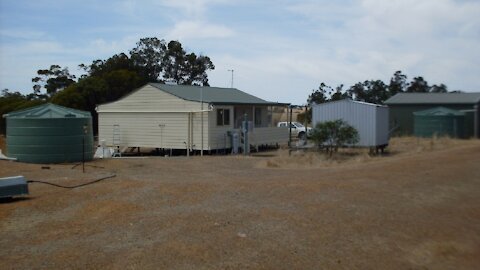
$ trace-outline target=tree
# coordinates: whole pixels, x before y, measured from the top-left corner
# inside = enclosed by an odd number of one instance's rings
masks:
[[[362,82],[358,82],[349,88],[348,92],[353,99],[359,101],[364,101],[368,98],[364,84]]]
[[[343,84],[338,85],[335,89],[329,86],[322,82],[317,90],[312,90],[312,93],[308,97],[307,102],[310,106],[314,103],[319,104],[331,101],[341,100],[346,98],[350,98],[349,93],[343,90]],[[307,111],[297,115],[297,120],[301,122],[305,122],[305,116],[308,123],[311,123],[312,115],[312,110],[307,108]]]
[[[165,81],[172,81],[178,84],[182,81],[183,73],[183,66],[185,59],[186,53],[182,47],[181,43],[177,41],[169,41],[166,54],[163,60],[164,75]]]
[[[396,71],[392,77],[390,81],[390,83],[388,87],[388,91],[390,92],[390,96],[393,96],[398,93],[405,92],[406,89],[408,85],[407,80],[407,76],[401,73],[403,72],[399,71]]]
[[[383,104],[384,101],[390,97],[387,86],[383,81],[379,80],[369,80],[371,81],[366,81],[362,83],[360,82],[351,87],[348,91],[355,100],[377,104]]]
[[[317,90],[312,90],[312,92],[309,96],[307,100],[307,102],[310,106],[314,103],[319,104],[327,102],[329,99],[329,97],[333,91],[333,89],[329,86],[322,82]]]
[[[209,57],[201,55],[197,57],[194,53],[191,53],[186,56],[186,60],[184,64],[184,80],[179,84],[192,85],[198,85],[209,86],[208,80],[208,76],[206,72],[208,70],[213,70],[215,67],[211,61]]]
[[[75,76],[70,74],[67,67],[62,69],[60,65],[51,65],[49,69],[38,70],[37,72],[38,76],[33,78],[31,82],[35,83],[33,87],[35,95],[41,99],[45,99],[52,96],[59,91],[62,90],[75,82]],[[45,87],[46,95],[41,95],[41,89]]]
[[[9,112],[24,109],[44,103],[45,101],[38,99],[30,99],[26,96],[17,91],[12,92],[7,89],[3,89],[0,94],[0,115],[8,114]],[[0,134],[5,134],[6,130],[5,123],[6,125],[6,118],[0,117]]]
[[[358,142],[359,138],[358,131],[343,120],[338,119],[338,120],[322,122],[317,124],[313,130],[312,134],[312,138],[316,143],[319,147],[325,147],[326,150],[330,157],[332,156],[334,151],[336,152],[339,147],[343,147],[347,144],[354,144]]]
[[[441,84],[439,85],[434,85],[431,87],[430,88],[430,92],[435,93],[448,93],[447,86],[445,84]]]
[[[85,70],[88,74],[88,76],[95,76],[100,77],[113,71],[120,70],[134,70],[132,61],[125,53],[119,53],[121,54],[116,54],[106,60],[102,60],[98,59],[93,61],[90,65],[81,64],[79,67]]]
[[[341,84],[335,88],[335,92],[331,95],[330,100],[330,101],[334,101],[341,100],[347,98],[351,98],[348,92],[344,91],[343,88],[343,86],[345,85]]]
[[[157,82],[162,81],[161,74],[164,68],[165,63],[164,62],[167,52],[167,48],[164,39],[160,40],[154,37],[147,38],[143,38],[138,42],[136,47],[130,50],[131,59],[134,67],[142,78],[149,82]]]
[[[364,101],[367,102],[377,104],[383,104],[385,100],[387,100],[390,96],[387,85],[382,81],[380,80],[372,80],[364,82],[364,83],[367,89],[367,99]]]
[[[107,86],[107,90],[104,94],[103,98],[105,102],[109,102],[114,101],[130,93],[135,89],[139,87],[145,83],[143,79],[140,75],[133,71],[124,69],[115,70],[105,74],[102,78],[105,82]]]
[[[427,81],[425,81],[423,77],[419,76],[420,77],[415,77],[409,85],[406,90],[406,92],[413,93],[428,93],[430,89],[430,88]]]
[[[163,60],[163,64],[162,64],[164,75],[163,73],[164,80],[174,82],[180,85],[200,85],[209,86],[208,81],[208,76],[206,72],[215,68],[209,57],[201,55],[197,57],[196,54],[192,53],[187,54],[179,41],[170,41],[167,46],[167,50]]]

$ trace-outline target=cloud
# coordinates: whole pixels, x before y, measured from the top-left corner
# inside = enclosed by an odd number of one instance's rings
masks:
[[[224,26],[220,25],[210,24],[205,22],[199,21],[181,21],[183,22],[176,23],[171,31],[166,35],[171,39],[181,39],[179,40],[197,39],[225,38],[230,37],[234,35],[234,31]]]
[[[229,3],[229,0],[177,0],[175,1],[167,0],[160,1],[161,5],[167,7],[175,9],[183,13],[188,17],[192,17],[196,18],[203,17],[208,10],[212,5]]]
[[[13,28],[9,29],[1,29],[0,32],[0,36],[3,40],[4,38],[9,39],[18,39],[33,40],[42,38],[46,36],[45,32],[41,31],[37,31],[28,29],[18,28]]]

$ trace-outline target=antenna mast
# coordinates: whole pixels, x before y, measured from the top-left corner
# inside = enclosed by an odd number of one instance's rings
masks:
[[[233,88],[234,76],[234,70],[232,69],[227,70],[230,72],[231,72],[231,88]]]

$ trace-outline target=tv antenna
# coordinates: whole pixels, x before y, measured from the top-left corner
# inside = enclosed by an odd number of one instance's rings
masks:
[[[234,76],[234,70],[232,69],[227,70],[230,72],[231,72],[231,88],[233,88]]]

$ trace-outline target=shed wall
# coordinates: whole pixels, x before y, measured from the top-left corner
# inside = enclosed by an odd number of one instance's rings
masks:
[[[389,117],[389,108],[387,107],[376,107],[376,138],[377,144],[388,144],[390,138]]]
[[[388,132],[388,108],[372,105],[353,102],[345,100],[347,101],[341,101],[313,105],[312,120],[314,126],[320,122],[342,119],[352,126],[357,129],[360,138],[357,145],[366,147],[384,145],[388,144],[389,135]]]

